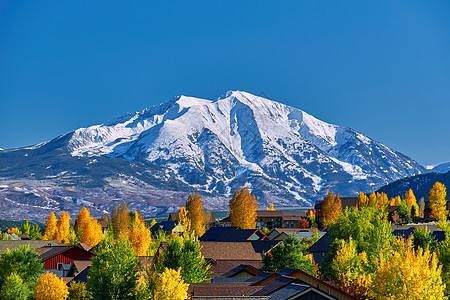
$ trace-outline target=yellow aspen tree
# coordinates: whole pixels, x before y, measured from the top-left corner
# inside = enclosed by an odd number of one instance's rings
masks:
[[[247,186],[243,188],[238,190],[234,193],[233,197],[230,201],[229,205],[230,209],[230,220],[232,225],[244,229],[251,229],[256,228],[256,223],[257,211],[258,205],[256,197],[251,193]]]
[[[102,228],[101,224],[94,218],[90,216],[87,220],[83,220],[82,225],[83,226],[80,231],[80,242],[83,243],[87,244],[88,246],[93,247],[97,245],[101,241],[103,237]]]
[[[129,239],[134,250],[137,256],[147,256],[151,242],[151,234],[150,230],[146,227],[145,222],[140,214],[136,210],[134,213],[134,218],[131,224],[129,234]]]
[[[377,201],[377,196],[375,192],[372,192],[369,196],[369,201],[368,206],[373,207],[376,205]]]
[[[188,213],[186,208],[185,207],[181,207],[179,210],[177,217],[179,224],[181,224],[183,227],[184,231],[184,235],[185,237],[189,237],[191,234],[191,222],[188,216]]]
[[[166,268],[162,274],[158,276],[155,286],[156,286],[153,296],[153,300],[184,300],[188,299],[188,289],[189,285],[184,282],[180,274],[180,271]]]
[[[201,195],[197,194],[191,194],[188,198],[186,205],[187,214],[191,224],[191,229],[198,238],[203,235],[206,229],[205,212],[203,206],[203,201]]]
[[[409,189],[405,194],[405,200],[407,205],[411,212],[411,215],[414,217],[418,217],[419,215],[419,209],[416,198],[412,189]]]
[[[369,199],[365,193],[361,192],[358,193],[357,202],[357,207],[359,208],[368,206],[369,200]]]
[[[85,224],[90,222],[90,214],[89,210],[85,207],[83,207],[80,211],[77,218],[76,223],[77,228],[79,229],[83,228]]]
[[[387,194],[385,193],[379,192],[381,193],[376,193],[377,199],[377,206],[380,208],[387,208],[387,207],[389,204],[389,200]]]
[[[57,228],[57,220],[54,212],[53,212],[48,215],[46,225],[45,232],[43,238],[43,240],[53,240],[55,237],[56,232]]]
[[[342,203],[339,195],[335,195],[331,192],[329,192],[322,203],[322,207],[321,211],[322,215],[322,225],[326,228],[335,223],[341,214],[342,212]]]
[[[429,199],[431,212],[431,216],[439,221],[445,221],[447,220],[448,212],[446,208],[446,196],[447,194],[445,185],[439,182],[436,182],[431,189],[429,193]]]
[[[442,268],[435,253],[419,248],[415,251],[412,244],[412,240],[408,240],[399,250],[386,258],[381,256],[376,270],[372,277],[372,283],[370,289],[370,298],[377,299],[386,299],[390,300],[399,299],[446,299],[444,293],[445,289],[445,285],[442,280]]]
[[[130,216],[128,207],[126,203],[122,203],[117,207],[115,207],[112,211],[112,222],[114,234],[115,238],[120,239],[127,239],[129,234]]]
[[[359,299],[363,299],[367,298],[371,278],[370,275],[366,274],[365,269],[368,263],[368,259],[365,252],[358,253],[356,246],[351,237],[348,242],[342,240],[332,261],[331,265],[331,269],[335,277],[344,290],[350,292]]]
[[[47,272],[40,277],[35,287],[34,299],[39,300],[62,300],[67,299],[69,294],[67,285],[64,280],[53,274]]]
[[[55,241],[58,243],[67,243],[69,242],[70,228],[70,216],[68,212],[63,211],[61,214],[60,218],[57,223],[56,227],[57,227],[55,235]]]

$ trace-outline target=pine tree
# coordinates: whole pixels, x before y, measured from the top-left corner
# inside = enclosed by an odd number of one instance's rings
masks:
[[[116,239],[127,239],[129,235],[130,216],[127,204],[126,203],[122,203],[117,207],[113,208],[112,213],[112,224],[114,235]]]
[[[197,194],[191,194],[188,198],[186,205],[188,216],[190,220],[191,225],[191,229],[197,237],[201,237],[204,233],[206,229],[205,218],[205,212],[203,206],[203,201],[201,195]]]
[[[338,219],[342,212],[342,203],[339,195],[335,195],[331,192],[329,192],[322,203],[322,226],[323,224],[324,228],[328,228],[331,225],[336,222],[337,218]]]
[[[67,299],[68,295],[69,295],[68,288],[63,279],[51,273],[46,273],[40,277],[35,287],[34,299],[39,300],[62,300]]]
[[[68,212],[63,211],[61,214],[60,218],[57,223],[56,228],[55,238],[54,238],[57,243],[69,243],[70,225],[70,216]]]
[[[43,240],[53,240],[55,237],[56,232],[57,228],[57,220],[55,215],[53,211],[52,213],[49,214],[47,219],[45,232],[43,238]]]
[[[249,192],[248,186],[238,190],[234,193],[233,197],[230,201],[230,220],[232,225],[244,229],[251,229],[256,228],[256,221],[258,204],[255,196]]]
[[[145,222],[140,214],[135,210],[133,220],[130,227],[129,235],[129,239],[134,250],[137,256],[144,256],[148,254],[149,249],[151,241],[151,235],[150,230],[146,227]]]
[[[431,213],[431,216],[439,221],[445,221],[447,220],[448,212],[446,208],[446,189],[445,185],[439,182],[436,182],[433,186],[429,193],[429,197]]]

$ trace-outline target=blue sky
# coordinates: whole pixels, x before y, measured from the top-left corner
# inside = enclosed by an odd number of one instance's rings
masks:
[[[215,98],[230,90],[238,89],[261,94],[304,110],[326,121],[354,128],[397,149],[424,164],[432,164],[450,160],[450,1],[360,1],[147,1],[32,1],[0,0],[0,147],[7,148],[28,145],[46,140],[76,128],[110,120],[127,112],[132,112],[170,99],[181,94]]]

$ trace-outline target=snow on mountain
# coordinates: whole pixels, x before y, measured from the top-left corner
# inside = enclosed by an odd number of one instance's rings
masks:
[[[226,97],[212,100],[181,96],[171,101],[120,118],[113,122],[79,129],[36,147],[13,151],[2,151],[0,158],[13,157],[17,164],[14,169],[0,170],[0,176],[12,177],[54,176],[65,170],[87,178],[87,182],[96,182],[97,186],[104,184],[106,178],[116,177],[118,172],[165,189],[189,192],[198,191],[210,197],[228,197],[238,186],[250,185],[263,204],[274,200],[280,205],[310,205],[331,189],[345,196],[352,196],[359,191],[371,191],[397,179],[422,173],[426,170],[421,165],[404,155],[352,129],[324,122],[299,109],[245,92],[233,91],[227,93]],[[28,155],[40,158],[39,165],[52,166],[44,171],[37,170],[31,176]]]

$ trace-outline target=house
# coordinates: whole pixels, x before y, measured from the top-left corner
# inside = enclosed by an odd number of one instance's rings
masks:
[[[180,234],[184,232],[184,230],[183,226],[176,221],[162,221],[153,225],[150,230],[151,230],[152,236],[156,236],[160,231],[163,232],[168,235],[173,234]]]
[[[269,252],[279,241],[271,241],[263,240],[261,241],[233,242],[201,241],[201,250],[202,254],[211,264],[212,277],[220,276],[226,273],[232,269],[242,264],[246,264],[251,265],[257,268],[261,267],[262,265],[263,254]]]
[[[293,234],[296,238],[301,239],[309,239],[316,234],[317,229],[311,228],[311,229],[289,228],[275,228],[271,230],[267,236],[269,240],[277,240],[281,241],[286,239]],[[317,231],[319,238],[323,236],[326,233],[322,231]]]
[[[57,246],[47,246],[37,249],[37,251],[43,263],[45,271],[51,272],[61,277],[67,277],[75,260],[80,264],[82,263],[78,261],[90,261],[94,254],[86,250],[80,245],[61,245]]]
[[[328,283],[312,276],[300,270],[288,269],[275,273],[261,271],[253,266],[249,265],[240,265],[230,271],[222,276],[214,278],[211,283],[191,284],[188,291],[193,299],[277,299],[281,300],[294,299],[334,299],[347,300],[354,299],[352,296],[340,290]]]
[[[243,229],[236,227],[221,227],[215,226],[208,229],[199,239],[201,241],[239,242],[262,240],[267,239],[266,235],[261,232],[260,230],[256,229]]]
[[[313,255],[314,260],[317,264],[323,261],[325,257],[327,252],[329,251],[331,239],[330,241],[330,234],[331,233],[327,232],[307,250],[309,251],[308,252]]]

